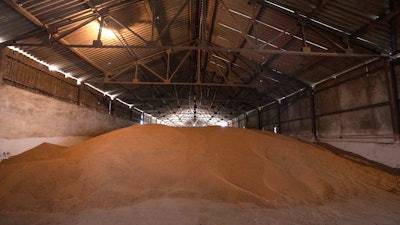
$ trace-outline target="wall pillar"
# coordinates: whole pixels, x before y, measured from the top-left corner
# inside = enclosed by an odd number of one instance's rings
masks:
[[[315,103],[315,99],[314,90],[315,89],[311,88],[309,93],[310,97],[310,108],[311,126],[313,137],[313,138],[316,142],[318,139],[317,135],[316,118]]]
[[[249,118],[247,112],[245,115],[245,124],[244,125],[246,129],[248,126],[248,120]]]
[[[0,45],[0,85],[4,84],[3,83],[3,77],[5,69],[5,54],[6,50],[4,45]]]
[[[397,15],[391,19],[392,38],[392,51],[393,55],[400,53],[400,27],[399,29],[400,23],[400,15]],[[390,3],[390,10],[392,11],[396,10],[400,8],[400,2],[397,0],[391,0]]]
[[[112,99],[109,100],[109,105],[108,109],[109,111],[109,115],[113,115],[113,108]]]
[[[258,129],[261,130],[262,130],[263,126],[262,119],[262,110],[259,108],[257,108],[258,123]]]
[[[77,105],[79,106],[81,105],[81,101],[83,89],[84,84],[83,83],[79,85],[78,86],[77,101]]]
[[[388,89],[389,100],[390,106],[391,115],[393,132],[395,141],[400,143],[400,119],[399,110],[398,97],[397,90],[396,77],[393,66],[389,60],[385,64],[385,70]]]
[[[281,134],[282,133],[281,126],[281,103],[279,102],[277,102],[277,133]]]
[[[400,142],[400,116],[399,107],[398,90],[396,78],[395,61],[400,59],[396,59],[393,61],[387,61],[385,65],[385,70],[387,81],[389,98],[390,106],[392,121],[393,131],[394,137],[396,142]],[[392,39],[392,55],[400,54],[400,27],[399,29],[400,21],[400,14],[391,19]],[[396,10],[400,8],[400,2],[397,0],[390,0],[390,10],[392,11]]]

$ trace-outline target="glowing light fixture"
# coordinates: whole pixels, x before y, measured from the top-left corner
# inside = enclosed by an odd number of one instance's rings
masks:
[[[114,31],[112,31],[109,29],[103,27],[102,30],[102,35],[103,37],[108,39],[110,38],[114,38],[115,36],[113,32]]]
[[[104,39],[111,39],[116,37],[113,31],[110,29],[103,26],[101,29],[101,38]],[[98,22],[92,22],[91,25],[94,33],[98,34],[100,27],[100,23]]]

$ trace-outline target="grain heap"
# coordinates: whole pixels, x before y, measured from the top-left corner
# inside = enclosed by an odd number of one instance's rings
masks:
[[[233,128],[210,127],[198,128],[176,128],[159,125],[137,125],[107,133],[70,148],[63,148],[46,144],[0,163],[0,212],[75,212],[87,209],[112,209],[136,204],[151,199],[169,199],[174,198],[195,199],[270,208],[291,207],[297,205],[321,203],[381,192],[395,190],[398,177],[383,172],[370,167],[354,163],[320,147],[291,138],[271,133]]]

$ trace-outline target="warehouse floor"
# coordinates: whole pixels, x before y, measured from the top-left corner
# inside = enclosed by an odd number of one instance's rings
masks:
[[[362,225],[371,224],[377,224],[396,225],[400,220],[400,198],[392,195],[371,198],[351,199],[319,205],[305,205],[278,209],[253,207],[245,204],[240,205],[204,200],[176,199],[156,199],[147,201],[128,207],[124,207],[110,210],[90,209],[81,212],[70,214],[48,214],[26,213],[0,213],[1,218],[0,224],[51,224],[68,225],[72,224],[81,225],[87,225],[110,224],[116,225],[133,224],[138,225],[179,224],[209,225],[214,224],[228,224],[233,225],[246,224],[305,224],[309,225],[316,224],[358,224]]]

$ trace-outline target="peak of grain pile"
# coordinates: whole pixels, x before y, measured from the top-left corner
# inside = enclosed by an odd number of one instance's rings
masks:
[[[70,148],[63,148],[45,144],[13,158],[0,163],[0,211],[19,212],[69,212],[91,208],[104,209],[111,209],[133,205],[152,199],[176,198],[205,200],[270,208],[290,207],[296,205],[320,203],[366,195],[396,188],[396,177],[370,167],[357,164],[314,145],[272,133],[233,128],[208,127],[200,128],[176,128],[159,125],[136,125],[102,135]]]

